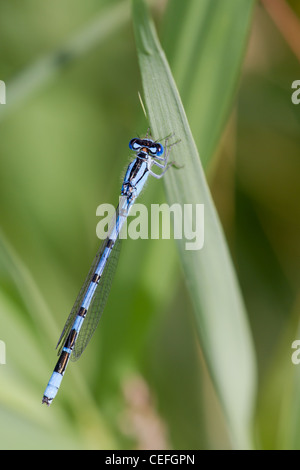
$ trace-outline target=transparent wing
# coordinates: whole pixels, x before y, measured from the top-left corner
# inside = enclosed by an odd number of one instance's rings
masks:
[[[64,344],[73,326],[76,317],[82,304],[82,303],[100,260],[107,245],[107,239],[109,239],[111,234],[115,227],[115,222],[116,218],[115,217],[112,221],[108,231],[108,238],[103,242],[94,259],[88,274],[81,288],[65,324],[62,332],[57,344],[56,349],[58,348],[57,354],[60,355],[64,346]],[[128,205],[126,197],[120,197],[119,205],[116,211],[116,216],[122,211],[128,212]],[[108,259],[108,263],[107,270],[112,269],[108,267],[112,263],[112,267],[118,263],[110,260],[111,256],[116,248],[118,243],[116,242],[111,254]],[[94,299],[88,311],[87,316],[90,316],[91,307],[94,305]],[[81,351],[82,352],[91,337],[89,337]],[[102,278],[97,288],[98,291],[102,282]],[[83,323],[82,329],[87,319],[87,317]],[[80,333],[76,341],[80,339]],[[99,295],[96,291],[95,295]],[[80,354],[76,357],[79,358]],[[108,283],[108,279],[105,283]],[[75,356],[73,360],[76,360]]]
[[[68,336],[72,328],[75,319],[81,306],[87,290],[93,277],[95,273],[96,268],[100,260],[107,243],[106,239],[102,244],[95,257],[93,261],[92,265],[86,278],[82,286],[76,299],[70,314],[69,315],[65,324],[62,332],[57,344],[56,348],[58,348],[57,354],[60,355],[66,339]]]
[[[87,314],[75,343],[74,349],[71,356],[71,360],[74,361],[78,360],[91,338],[99,322],[101,316],[106,304],[119,259],[121,244],[120,238],[118,238],[108,259],[99,283],[96,290],[91,304],[87,312]]]

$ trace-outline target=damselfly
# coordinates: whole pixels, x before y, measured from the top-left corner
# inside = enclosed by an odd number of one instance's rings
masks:
[[[168,162],[170,148],[178,142],[168,145],[169,135],[165,140],[164,146],[160,143],[149,138],[148,133],[144,139],[136,138],[130,139],[129,148],[135,152],[135,158],[128,166],[122,186],[120,201],[106,238],[96,255],[87,277],[80,291],[64,327],[57,345],[59,358],[50,379],[41,402],[50,405],[57,393],[67,366],[70,359],[76,361],[81,355],[87,345],[97,326],[105,306],[116,267],[119,253],[119,234],[132,206],[143,188],[150,174],[159,180],[171,166],[176,166],[175,162]],[[158,175],[153,170],[154,166],[158,167],[161,171]]]

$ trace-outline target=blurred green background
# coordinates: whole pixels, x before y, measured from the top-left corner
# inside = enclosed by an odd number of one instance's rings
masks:
[[[185,449],[230,448],[225,422],[206,369],[196,335],[192,310],[173,240],[128,240],[124,242],[116,276],[101,323],[80,362],[70,364],[59,393],[50,409],[41,405],[41,398],[56,360],[54,346],[99,244],[95,234],[97,206],[102,203],[116,204],[124,171],[129,161],[128,141],[135,135],[145,133],[148,125],[137,97],[141,86],[130,14],[130,3],[125,0],[53,1],[49,3],[28,0],[24,2],[0,0],[0,77],[7,85],[7,105],[0,105],[0,212],[1,216],[0,249],[0,339],[6,343],[6,365],[0,365],[0,449],[92,448],[117,449]],[[255,8],[238,88],[219,142],[213,149],[202,148],[197,136],[200,129],[195,112],[189,114],[189,101],[197,101],[197,96],[181,95],[204,163],[210,151],[213,155],[206,167],[209,183],[225,231],[248,311],[257,357],[259,374],[257,404],[254,420],[255,443],[258,448],[299,448],[300,423],[299,390],[300,367],[291,363],[291,341],[299,338],[299,285],[300,185],[299,134],[300,108],[291,103],[291,83],[300,77],[299,62],[262,5],[258,3]],[[179,88],[183,68],[178,61],[180,47],[171,41],[175,26],[172,14],[177,0],[159,1],[150,2],[157,28]],[[163,184],[153,179],[138,201],[147,204],[165,202]],[[74,56],[62,53],[66,44],[72,44]],[[299,4],[290,1],[295,16],[300,14]]]

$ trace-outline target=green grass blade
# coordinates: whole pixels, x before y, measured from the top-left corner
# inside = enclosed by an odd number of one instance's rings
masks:
[[[251,447],[251,425],[255,387],[255,360],[251,337],[242,298],[223,233],[204,175],[195,143],[178,92],[163,51],[160,45],[153,25],[142,0],[133,0],[133,17],[137,49],[143,84],[145,101],[152,132],[155,138],[162,137],[173,132],[181,139],[181,143],[172,149],[172,159],[184,166],[180,171],[170,170],[165,179],[167,197],[169,204],[178,203],[183,204],[205,204],[205,240],[204,249],[197,251],[186,251],[185,246],[186,240],[178,240],[178,247],[186,280],[195,309],[195,316],[197,328],[206,360],[226,417],[232,440],[232,445],[236,448],[244,448]]]
[[[64,414],[62,405],[58,403],[54,417],[48,413],[46,408],[42,407],[41,397],[50,375],[55,358],[54,347],[52,361],[44,360],[47,355],[43,343],[49,337],[54,341],[60,333],[56,329],[49,309],[34,280],[26,266],[0,230],[0,270],[3,283],[0,293],[0,306],[1,334],[0,339],[6,344],[6,365],[0,364],[0,417],[4,418],[11,410],[17,422],[22,423],[23,433],[19,432],[18,424],[11,425],[11,420],[7,420],[7,429],[0,429],[0,449],[9,448],[12,444],[13,425],[17,427],[18,431],[14,430],[14,444],[15,448],[72,448],[82,445],[68,420],[68,416]],[[89,416],[89,425],[93,427],[94,442],[110,448],[115,445],[111,434],[106,426],[100,410],[94,400],[79,371],[70,370],[68,375],[74,379],[68,393],[65,385],[69,407],[75,408],[80,422],[81,407],[77,405],[84,400],[85,406],[81,416]],[[80,432],[85,432],[83,425]]]

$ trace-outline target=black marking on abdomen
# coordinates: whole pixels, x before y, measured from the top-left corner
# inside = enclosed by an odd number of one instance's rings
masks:
[[[56,372],[62,375],[63,375],[69,360],[70,354],[69,352],[63,351],[62,352],[54,369],[54,372]]]
[[[95,273],[92,279],[92,282],[98,284],[101,277],[101,275]]]
[[[115,243],[116,242],[112,239],[108,239],[106,247],[110,249],[112,249]]]
[[[73,349],[74,345],[77,335],[77,331],[73,328],[70,332],[65,342],[64,347],[68,348],[69,349]]]
[[[86,316],[87,309],[83,308],[85,307],[80,307],[78,314],[79,316],[84,317]]]

